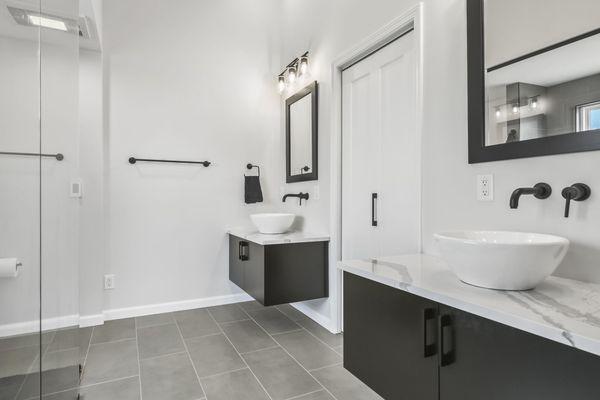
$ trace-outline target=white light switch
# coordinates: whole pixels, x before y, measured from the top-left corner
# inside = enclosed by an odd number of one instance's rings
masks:
[[[72,198],[81,198],[82,196],[82,181],[79,179],[75,179],[77,180],[72,180],[70,183],[70,187],[69,196]]]
[[[493,180],[493,175],[489,174],[485,175],[477,175],[477,199],[480,201],[493,201],[494,197]]]

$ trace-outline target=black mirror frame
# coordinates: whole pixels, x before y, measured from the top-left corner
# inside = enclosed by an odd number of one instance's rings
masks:
[[[287,99],[285,103],[286,111],[286,183],[300,182],[318,180],[318,83],[314,81]],[[291,142],[290,137],[291,133],[290,124],[290,109],[291,105],[310,94],[311,97],[312,129],[312,172],[304,174],[292,175],[291,170]]]
[[[468,160],[469,164],[502,160],[589,151],[600,150],[600,130],[589,131],[582,134],[565,134],[517,142],[485,146],[485,108],[484,15],[484,0],[467,0],[467,51],[468,73]],[[579,36],[520,57],[503,64],[508,64],[520,61],[598,33],[598,29]]]

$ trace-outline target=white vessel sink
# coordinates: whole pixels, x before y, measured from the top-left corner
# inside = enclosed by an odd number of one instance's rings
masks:
[[[569,247],[569,240],[556,236],[543,234],[501,231],[461,231],[436,234],[434,236],[440,247],[442,257],[453,271],[463,282],[473,285],[492,289],[507,290],[525,290],[532,289],[554,272],[565,256]]]
[[[249,216],[260,233],[267,234],[281,234],[286,232],[290,228],[294,221],[296,215],[285,213],[263,213],[259,214],[253,214]]]

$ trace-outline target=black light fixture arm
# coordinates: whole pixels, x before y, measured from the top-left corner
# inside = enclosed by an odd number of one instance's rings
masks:
[[[287,65],[284,69],[278,76],[280,77],[284,76],[288,69],[289,68],[297,65],[300,60],[301,57],[306,57],[309,55],[309,51],[307,51],[299,57],[297,57]]]
[[[510,198],[510,209],[517,209],[519,204],[519,200],[522,195],[532,195],[538,199],[546,199],[551,196],[552,190],[549,184],[543,183],[539,183],[530,188],[519,188],[514,190]]]
[[[35,153],[23,152],[0,152],[0,155],[7,155],[26,156],[43,157],[54,158],[58,161],[60,161],[64,160],[64,155],[60,153],[54,154]]]
[[[576,201],[583,201],[588,199],[591,194],[591,190],[589,186],[585,184],[581,183],[576,183],[568,187],[566,187],[563,189],[561,194],[566,201],[564,215],[565,219],[569,217],[571,200]]]

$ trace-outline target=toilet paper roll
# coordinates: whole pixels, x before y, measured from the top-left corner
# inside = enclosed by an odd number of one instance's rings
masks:
[[[0,278],[16,278],[19,274],[21,263],[15,258],[0,258]]]

